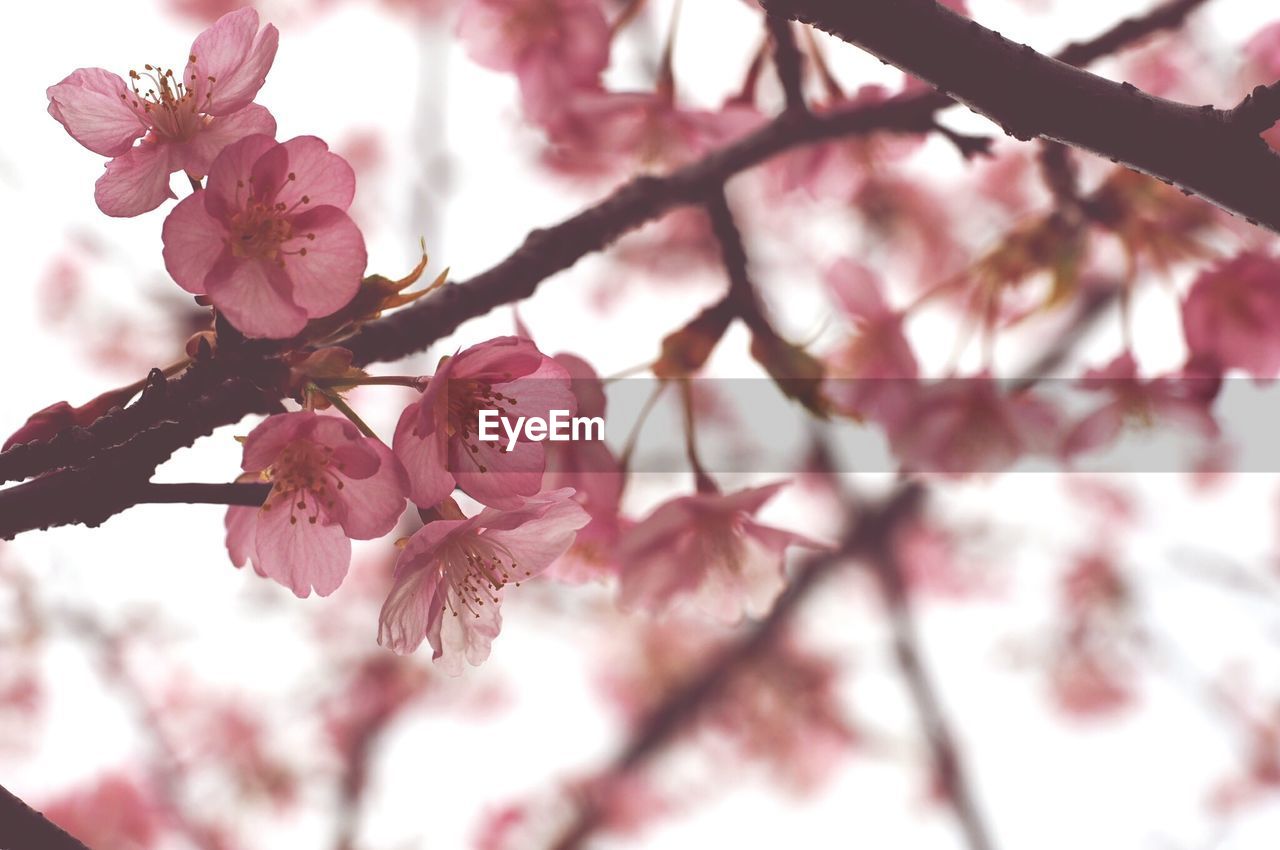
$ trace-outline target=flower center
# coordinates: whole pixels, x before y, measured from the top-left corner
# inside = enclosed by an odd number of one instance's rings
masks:
[[[484,381],[465,379],[450,379],[447,391],[448,403],[447,426],[449,436],[459,441],[472,457],[480,452],[475,432],[478,427],[480,409],[496,410],[501,418],[506,418],[512,414],[507,405],[514,407],[518,402],[516,398],[504,395],[494,389],[492,385]],[[479,472],[486,472],[488,468],[476,461]],[[504,378],[509,381],[512,376],[507,373]]]
[[[479,617],[479,610],[487,604],[496,606],[499,600],[498,593],[509,583],[519,584],[521,580],[532,575],[530,570],[521,570],[512,552],[502,544],[487,540],[483,536],[473,534],[453,544],[443,554],[438,567],[442,578],[453,592],[445,596],[445,603],[456,617],[460,612],[454,601],[455,597],[462,607]]]
[[[333,509],[338,491],[344,490],[344,483],[338,475],[345,465],[333,457],[333,449],[307,440],[298,440],[285,447],[273,464],[259,473],[262,480],[274,484],[261,509],[265,511],[273,509],[281,501],[287,502],[290,513],[290,525],[298,522],[297,512],[304,512],[310,525],[317,523],[321,509]],[[308,508],[308,496],[312,502]]]
[[[173,70],[146,64],[142,73],[132,69],[128,73],[132,95],[121,94],[121,99],[128,103],[157,134],[172,140],[187,140],[210,120],[204,114],[211,100],[216,79],[213,75],[206,78],[207,85],[200,89],[198,71],[194,69],[186,81],[176,78]],[[193,54],[189,61],[196,62]]]
[[[283,255],[307,256],[307,247],[285,250],[287,244],[296,240],[314,241],[315,233],[294,233],[292,216],[297,207],[311,203],[309,196],[304,195],[291,206],[278,202],[265,201],[259,197],[250,176],[248,180],[249,197],[242,203],[240,194],[246,187],[245,181],[237,181],[235,206],[239,211],[232,216],[229,225],[230,235],[226,241],[235,257],[241,258],[271,260],[283,266]],[[291,171],[286,178],[286,185],[297,178]],[[268,196],[273,197],[278,193],[278,189]]]

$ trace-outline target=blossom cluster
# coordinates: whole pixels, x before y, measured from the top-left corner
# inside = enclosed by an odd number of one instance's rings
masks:
[[[375,379],[352,365],[352,352],[331,344],[365,320],[419,296],[402,293],[424,268],[397,283],[366,274],[365,238],[349,214],[356,183],[352,166],[314,135],[277,141],[273,115],[254,101],[275,58],[279,32],[248,8],[225,14],[193,41],[182,73],[151,64],[122,78],[101,69],[79,69],[48,90],[49,111],[82,146],[109,158],[94,197],[106,215],[136,217],[175,197],[169,178],[183,172],[192,191],[169,211],[161,230],[164,264],[175,282],[216,314],[215,330],[196,335],[188,351],[233,349],[237,339],[278,340],[289,374],[284,388],[303,408],[270,416],[244,437],[241,482],[267,486],[260,506],[232,505],[225,518],[229,558],[301,596],[333,594],[349,572],[353,540],[373,540],[394,532],[411,502],[421,520],[401,547],[378,625],[378,642],[401,654],[428,643],[446,670],[484,662],[501,625],[500,605],[506,588],[548,572],[570,582],[589,576],[617,578],[623,606],[658,610],[687,598],[723,620],[764,612],[783,586],[785,550],[817,543],[762,524],[753,517],[781,483],[723,495],[704,479],[697,494],[668,501],[639,522],[622,517],[623,465],[599,439],[546,448],[527,434],[505,446],[479,439],[480,412],[545,418],[552,410],[603,413],[604,387],[588,363],[571,355],[547,357],[525,335],[491,339],[442,358],[434,375]],[[469,3],[461,17],[464,36],[482,62],[519,73],[530,114],[567,128],[561,91],[603,94],[597,83],[608,58],[608,27],[593,0],[525,9],[525,30],[512,29],[502,3]],[[420,393],[402,412],[389,446],[350,408],[343,393],[371,383],[399,383]],[[41,412],[15,437],[34,438],[91,415],[118,399],[109,394],[80,409],[64,404]],[[453,498],[458,491],[481,507],[469,517]],[[617,132],[632,135],[632,121],[618,116]]]

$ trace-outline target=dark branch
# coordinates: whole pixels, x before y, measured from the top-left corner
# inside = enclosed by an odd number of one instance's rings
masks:
[[[813,24],[933,84],[952,97],[1001,125],[1007,134],[1023,140],[1042,137],[1083,148],[1189,190],[1253,222],[1280,233],[1280,159],[1258,135],[1257,125],[1276,110],[1276,92],[1263,88],[1235,111],[1191,106],[1147,95],[1128,84],[1109,81],[1010,41],[931,0],[761,0],[767,11]]]
[[[888,612],[895,660],[905,680],[931,753],[938,780],[955,813],[970,850],[991,850],[994,846],[988,826],[977,802],[971,779],[967,775],[951,725],[925,661],[907,584],[892,546],[881,546],[867,561],[878,581]]]
[[[935,113],[953,102],[935,91],[869,105],[839,109],[816,116],[806,113],[786,113],[744,138],[663,177],[639,177],[624,184],[604,200],[555,226],[531,232],[521,247],[497,265],[466,282],[447,286],[417,303],[366,326],[344,344],[354,352],[357,365],[398,360],[423,349],[456,330],[463,322],[532,295],[541,282],[677,206],[698,204],[733,176],[791,148],[875,132],[928,133],[936,127]],[[146,480],[127,465],[140,455],[147,459],[146,475],[177,449],[219,426],[233,424],[248,415],[277,411],[279,394],[273,371],[281,368],[276,361],[224,360],[221,353],[211,360],[201,360],[179,378],[160,382],[133,404],[102,417],[87,428],[74,427],[47,441],[17,445],[0,454],[0,483],[42,476],[37,481],[0,491],[0,537],[11,537],[26,530],[79,522],[94,525],[137,502],[138,488]],[[1161,28],[1175,26],[1202,1],[1176,0],[1146,16],[1111,29],[1093,42],[1068,48],[1063,58],[1086,61],[1114,51]]]
[[[852,559],[871,555],[884,547],[895,529],[919,511],[924,489],[914,482],[902,485],[879,506],[862,511],[853,522],[840,549],[812,557],[799,571],[766,617],[744,638],[710,660],[702,670],[672,692],[648,718],[637,733],[617,756],[608,771],[611,778],[625,777],[670,743],[696,716],[701,709],[720,695],[737,674],[757,660],[770,648],[812,591],[836,568]],[[583,803],[576,818],[553,846],[554,850],[575,850],[601,825],[603,813],[591,800]]]
[[[161,504],[204,504],[257,507],[262,504],[270,491],[270,485],[263,483],[226,483],[222,484],[196,483],[171,484],[167,483],[151,483],[141,490],[138,503]]]
[[[4,850],[90,850],[85,845],[48,820],[39,812],[33,809],[0,785],[0,847]]]
[[[807,109],[803,91],[803,58],[796,43],[791,21],[772,15],[766,15],[766,21],[773,47],[774,63],[784,94],[787,111],[803,111]]]

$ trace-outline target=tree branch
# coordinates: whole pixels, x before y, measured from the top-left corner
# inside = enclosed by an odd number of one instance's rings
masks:
[[[933,680],[925,663],[909,590],[893,547],[884,545],[868,562],[877,580],[887,608],[895,660],[905,680],[931,753],[938,779],[955,813],[970,850],[992,850],[994,844],[963,762],[948,718]]]
[[[1280,159],[1257,134],[1280,116],[1280,95],[1263,86],[1233,110],[1191,106],[1147,95],[1129,84],[1109,81],[1015,43],[931,0],[760,0],[767,12],[813,24],[937,86],[940,90],[1001,125],[1007,134],[1023,140],[1039,136],[1083,148],[1195,193],[1250,221],[1280,233]]]
[[[876,132],[927,133],[936,128],[935,113],[953,102],[937,92],[925,92],[870,105],[840,108],[820,115],[789,111],[747,136],[665,176],[635,177],[598,203],[552,227],[532,231],[516,251],[500,263],[464,283],[448,285],[416,303],[365,326],[343,344],[354,352],[356,365],[397,360],[421,350],[456,330],[463,322],[532,295],[541,282],[677,206],[698,204],[733,176],[792,148]],[[72,523],[95,525],[138,502],[139,488],[167,456],[217,427],[278,410],[278,360],[225,358],[220,351],[214,358],[199,359],[179,378],[153,380],[137,402],[101,417],[90,426],[69,428],[50,440],[17,445],[0,454],[0,483],[41,476],[36,480],[0,491],[0,538],[10,538],[24,531]],[[1061,58],[1089,62],[1161,29],[1175,26],[1206,0],[1173,0],[1144,17],[1126,21],[1089,42],[1067,48]],[[143,457],[141,469],[130,467]]]
[[[766,23],[772,43],[774,64],[784,93],[786,109],[803,112],[807,109],[803,91],[803,58],[798,48],[790,20],[771,15],[766,15]]]
[[[85,845],[58,827],[5,788],[0,785],[0,849],[5,850],[90,850]]]
[[[872,557],[888,544],[894,530],[919,511],[924,492],[918,483],[901,484],[881,505],[863,511],[855,518],[839,549],[811,557],[799,571],[765,618],[739,642],[733,644],[710,660],[701,671],[671,693],[648,718],[615,759],[607,772],[610,778],[624,778],[667,745],[704,707],[722,693],[735,676],[764,654],[798,611],[801,604],[829,573],[854,558]],[[576,850],[601,824],[604,813],[596,803],[586,799],[574,820],[552,846],[556,850]]]

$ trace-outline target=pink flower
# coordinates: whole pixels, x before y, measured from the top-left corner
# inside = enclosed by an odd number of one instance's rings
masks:
[[[892,419],[885,422],[892,450],[907,470],[940,473],[954,476],[1001,471],[1011,466],[1023,455],[1046,452],[1058,443],[1059,419],[1055,408],[1027,392],[1007,393],[988,375],[983,373],[969,378],[955,378],[917,387],[916,396]]]
[[[1176,375],[1144,380],[1138,378],[1137,365],[1131,353],[1124,353],[1101,369],[1089,370],[1081,383],[1084,388],[1104,391],[1112,395],[1112,400],[1085,417],[1068,433],[1063,446],[1063,455],[1070,457],[1108,445],[1118,439],[1126,425],[1132,423],[1147,427],[1170,422],[1183,425],[1206,439],[1218,436],[1219,428],[1210,411],[1221,381],[1216,378],[1191,375]]]
[[[345,419],[304,411],[271,416],[251,432],[244,443],[243,467],[249,479],[272,483],[271,491],[261,508],[231,507],[226,515],[227,545],[232,562],[239,568],[250,559],[258,573],[290,588],[299,597],[307,597],[312,589],[321,597],[330,594],[342,583],[351,561],[350,539],[374,539],[391,531],[403,511],[408,482],[400,462],[378,439],[362,437],[356,427]]]
[[[266,135],[252,135],[229,146],[214,161],[206,188],[186,198],[168,215],[162,231],[165,265],[176,282],[189,293],[204,295],[247,337],[287,338],[301,331],[309,319],[330,315],[348,304],[358,290],[368,257],[361,232],[345,212],[354,196],[355,180],[351,167],[316,137],[302,136],[281,144]]]
[[[854,324],[857,334],[825,359],[828,370],[823,390],[836,409],[845,414],[885,420],[894,418],[909,401],[919,370],[913,350],[903,331],[903,313],[892,309],[884,298],[880,281],[870,270],[851,260],[840,260],[826,274],[827,287],[845,314]]]
[[[572,544],[576,532],[590,518],[572,498],[572,490],[562,489],[519,500],[514,510],[487,509],[467,519],[450,500],[441,507],[445,518],[429,522],[410,539],[397,560],[393,586],[380,613],[378,642],[402,654],[413,652],[425,638],[433,648],[433,655],[451,676],[461,673],[464,661],[477,666],[488,658],[492,641],[501,629],[500,607],[505,586],[539,575]]]
[[[158,207],[167,198],[175,197],[169,186],[169,176],[180,169],[195,179],[206,174],[218,153],[228,144],[253,133],[275,134],[275,120],[265,108],[252,103],[275,57],[279,32],[271,24],[259,31],[258,13],[250,7],[226,14],[193,41],[181,80],[171,70],[146,65],[143,74],[130,70],[128,85],[121,77],[99,68],[81,68],[47,90],[49,113],[65,127],[71,136],[91,151],[112,158],[96,184],[95,198],[100,209],[109,216],[133,217]]]
[[[548,156],[551,165],[568,173],[595,173],[638,168],[647,171],[660,171],[681,165],[758,127],[764,121],[759,112],[740,104],[728,104],[716,111],[683,108],[676,103],[671,94],[660,92],[615,92],[583,89],[562,97],[563,105],[552,124],[545,122],[553,148]]]
[[[821,549],[821,545],[805,537],[758,523],[753,515],[786,484],[777,483],[727,494],[696,494],[667,501],[623,535],[618,554],[621,565],[621,601],[624,607],[661,610],[686,597],[717,619],[732,623],[747,613],[757,617],[767,611],[784,586],[785,549],[793,544]]]
[[[466,0],[460,12],[458,34],[474,61],[494,70],[514,73],[518,79],[526,113],[531,120],[541,124],[561,108],[568,90],[597,86],[601,72],[608,66],[611,34],[598,0]]]
[[[505,426],[498,426],[499,440],[492,442],[479,440],[479,411],[498,410],[502,420],[514,428],[519,417],[548,418],[551,410],[576,411],[567,371],[526,339],[510,336],[495,338],[443,359],[420,400],[405,409],[397,426],[392,447],[409,472],[411,500],[423,508],[437,505],[457,487],[482,503],[493,507],[514,508],[541,489],[545,461],[544,444],[521,437],[508,453]]]
[[[1182,320],[1185,337],[1193,356],[1218,364],[1222,368],[1240,368],[1256,378],[1271,378],[1280,372],[1280,261],[1266,253],[1244,252],[1233,259],[1215,264],[1196,278],[1182,305]]]

